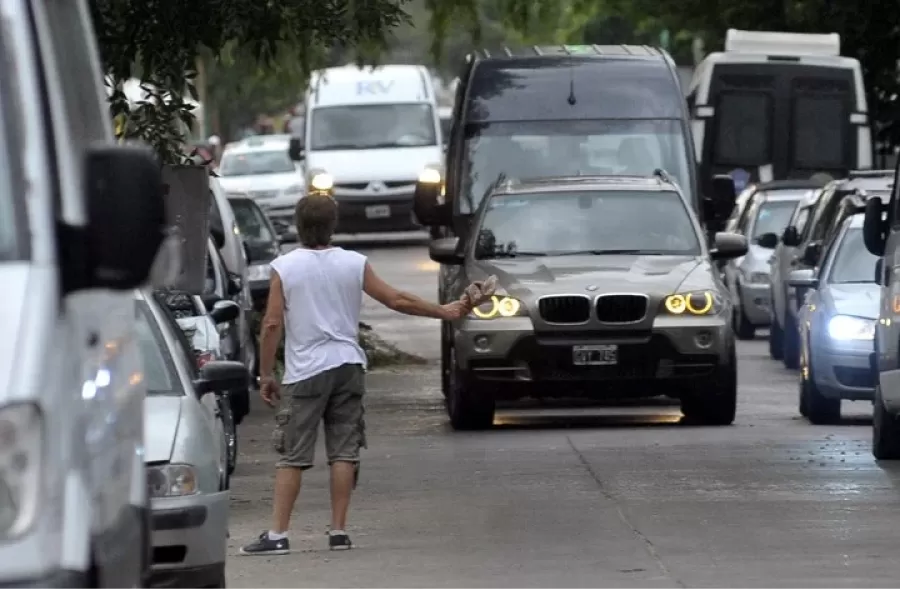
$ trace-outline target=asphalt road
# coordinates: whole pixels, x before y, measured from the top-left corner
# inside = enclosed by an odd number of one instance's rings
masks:
[[[678,425],[679,410],[672,406],[502,410],[493,432],[461,433],[450,431],[443,411],[436,365],[369,373],[367,417],[369,444],[348,528],[358,548],[344,553],[327,552],[325,532],[328,521],[327,472],[323,465],[308,472],[293,523],[291,556],[239,557],[238,546],[268,527],[273,456],[268,446],[272,415],[259,407],[241,429],[241,457],[233,482],[228,584],[239,587],[896,587],[900,576],[900,466],[877,464],[870,455],[871,405],[845,403],[843,425],[814,427],[796,415],[797,376],[769,359],[765,340],[739,343],[739,410],[735,425],[718,429]],[[434,297],[436,270],[421,242],[372,245],[357,244],[384,279],[401,288]],[[437,360],[437,322],[396,316],[368,301],[363,318],[401,348]]]

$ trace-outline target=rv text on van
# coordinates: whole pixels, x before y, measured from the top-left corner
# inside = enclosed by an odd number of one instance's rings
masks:
[[[836,34],[806,34],[731,30],[727,32],[725,51],[710,54],[698,65],[689,88],[688,100],[697,159],[701,167],[701,177],[728,173],[736,180],[738,191],[749,182],[808,178],[819,172],[841,178],[850,170],[872,168],[873,150],[865,93],[860,65],[858,60],[840,56],[840,37]]]

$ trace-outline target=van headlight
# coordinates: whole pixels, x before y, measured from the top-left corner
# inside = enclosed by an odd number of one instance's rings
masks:
[[[844,315],[836,315],[829,320],[828,325],[828,333],[831,338],[835,340],[844,341],[856,340],[861,341],[870,341],[874,339],[875,331],[875,320],[867,319]]]
[[[146,475],[149,495],[153,498],[182,496],[191,495],[197,492],[197,477],[194,469],[191,465],[177,464],[165,464],[167,465],[151,466],[147,467]]]
[[[310,173],[310,180],[308,184],[310,193],[323,193],[330,194],[334,187],[334,180],[332,176],[323,170],[317,170]]]
[[[38,407],[30,402],[5,406],[0,409],[0,540],[8,540],[27,532],[33,524],[36,518],[39,501],[44,436],[42,415]]]
[[[442,183],[442,175],[440,170],[436,167],[427,167],[419,174],[418,183],[427,184],[432,184],[437,185]]]

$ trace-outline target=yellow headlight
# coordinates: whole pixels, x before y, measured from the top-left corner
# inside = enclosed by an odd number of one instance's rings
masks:
[[[420,174],[418,180],[419,183],[430,184],[440,184],[442,180],[441,174],[439,170],[432,168],[425,168]]]
[[[334,181],[330,174],[322,172],[316,174],[311,178],[310,185],[313,190],[322,191],[322,192],[331,190],[334,186]]]
[[[474,308],[472,312],[474,316],[480,319],[492,319],[498,317],[513,317],[519,315],[523,312],[523,308],[520,302],[516,299],[509,297],[495,295],[488,301],[478,307]]]
[[[715,298],[712,292],[708,291],[697,292],[681,294],[674,294],[667,297],[664,302],[665,309],[670,313],[676,315],[688,314],[689,315],[706,315],[716,312]]]

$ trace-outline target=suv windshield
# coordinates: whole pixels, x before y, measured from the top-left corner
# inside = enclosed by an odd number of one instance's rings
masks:
[[[227,153],[223,155],[218,171],[219,175],[224,177],[284,173],[294,172],[296,168],[286,149],[258,151],[235,153]]]
[[[489,201],[479,229],[475,255],[478,259],[524,256],[599,254],[699,255],[701,251],[697,233],[688,211],[678,194],[670,192],[616,191],[569,191],[550,193],[532,193],[496,196]]]
[[[252,200],[246,199],[228,199],[234,211],[237,223],[242,236],[250,240],[257,241],[275,241],[275,237],[270,230],[268,224],[264,215],[256,204]]]
[[[142,361],[144,380],[149,395],[181,395],[180,387],[176,387],[176,378],[174,374],[174,368],[163,337],[155,320],[146,302],[142,301],[136,301],[136,334]]]
[[[772,201],[770,200],[760,205],[754,225],[752,238],[757,238],[764,234],[771,233],[781,236],[788,224],[798,203],[793,200],[782,200]]]
[[[431,105],[426,103],[409,103],[405,104],[377,104],[322,107],[314,109],[311,118],[311,134],[309,150],[350,150],[430,146],[437,145],[434,113]]]
[[[874,283],[876,262],[878,258],[870,253],[865,247],[861,228],[854,228],[848,230],[840,245],[830,272],[830,282],[839,284],[854,283]]]
[[[683,190],[691,190],[691,176],[688,170],[688,144],[679,120],[637,120],[506,122],[477,123],[466,126],[466,151],[463,174],[461,212],[466,214],[476,210],[488,187],[502,174],[511,178],[521,179],[573,175],[627,175],[650,176],[657,169],[663,169],[671,174]]]

